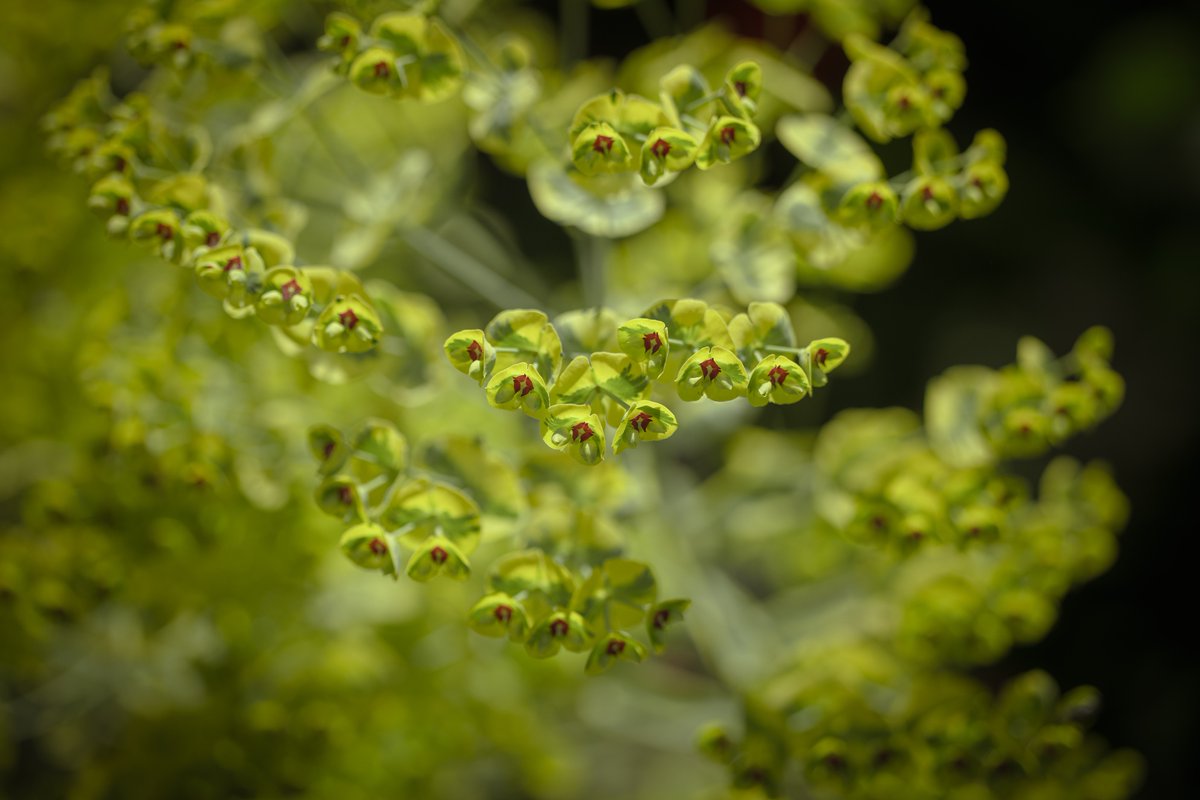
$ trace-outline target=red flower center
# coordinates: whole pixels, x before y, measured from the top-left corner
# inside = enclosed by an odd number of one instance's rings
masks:
[[[353,490],[348,486],[343,486],[338,488],[338,497],[340,502],[344,505],[351,505],[353,498]]]
[[[164,223],[157,223],[156,228],[156,234],[165,241],[168,241],[172,239],[174,235],[173,229],[168,225]]]
[[[472,340],[466,349],[471,362],[478,361],[482,358],[483,349],[480,343],[476,340]]]
[[[666,609],[661,609],[656,612],[653,618],[653,624],[656,629],[663,629],[670,618],[670,612]]]
[[[575,424],[571,427],[571,433],[572,439],[581,442],[585,442],[593,436],[594,432],[590,425],[586,422],[581,421]]]
[[[494,610],[493,614],[496,620],[506,625],[510,620],[513,614],[511,607],[502,604],[497,606]]]
[[[654,156],[660,159],[664,159],[668,155],[671,150],[671,146],[668,142],[661,138],[658,138],[651,147],[651,151]]]
[[[633,429],[641,432],[645,432],[652,421],[652,417],[647,413],[643,411],[634,416],[630,421],[630,424]]]
[[[921,196],[924,201],[930,201],[934,199],[934,193],[931,186],[924,186],[921,192]]]
[[[736,129],[732,126],[726,126],[720,130],[720,136],[722,143],[727,145],[733,143],[736,137]]]
[[[115,214],[122,216],[128,216],[130,208],[129,200],[125,198],[118,198],[115,207]]]
[[[302,293],[302,288],[296,280],[292,279],[282,285],[280,288],[281,293],[284,301],[288,301],[293,297]]]
[[[625,642],[619,639],[612,639],[607,643],[606,650],[607,655],[618,656],[623,652],[626,646]]]
[[[873,191],[866,199],[865,204],[868,209],[872,211],[878,210],[883,205],[883,197],[877,192]]]
[[[331,440],[326,442],[322,449],[323,456],[326,460],[331,456],[335,448],[335,442]]]
[[[348,308],[338,314],[339,322],[348,330],[353,329],[358,323],[359,319],[353,310]]]
[[[227,260],[223,268],[223,271],[227,272],[231,270],[244,270],[242,259],[240,256],[236,255]]]
[[[440,565],[445,563],[448,557],[447,553],[441,546],[435,546],[430,552],[431,560],[436,564]]]
[[[767,376],[771,384],[775,386],[780,386],[785,382],[789,375],[789,371],[779,366],[775,366],[769,371]]]
[[[700,366],[703,377],[711,381],[715,379],[721,372],[721,368],[712,357],[700,363]]]
[[[383,540],[375,536],[369,543],[369,548],[372,553],[377,556],[384,555],[387,551],[387,547]]]
[[[643,335],[643,342],[645,351],[652,354],[657,352],[662,346],[662,341],[660,335],[656,332],[651,332]]]
[[[377,78],[387,78],[390,73],[390,68],[386,61],[379,61],[374,66],[374,76]]]
[[[593,151],[603,154],[610,153],[613,147],[613,138],[606,135],[597,135],[594,140],[592,147]]]
[[[813,356],[814,361],[818,366],[823,368],[829,355],[828,351],[823,348],[819,348]]]
[[[745,97],[747,89],[746,82],[742,81],[736,81],[734,85],[735,90],[739,97]]]
[[[569,625],[565,619],[557,618],[550,623],[549,628],[552,637],[563,637],[568,633]]]
[[[210,247],[216,246],[220,241],[220,234],[215,231],[207,233],[205,240],[205,244]]]
[[[901,110],[907,110],[911,107],[911,102],[910,98],[906,95],[901,95],[898,100],[898,105]]]
[[[526,374],[522,374],[513,377],[513,388],[514,392],[522,396],[528,395],[533,389],[533,384],[531,379]]]

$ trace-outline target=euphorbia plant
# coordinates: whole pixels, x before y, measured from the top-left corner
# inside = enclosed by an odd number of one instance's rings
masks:
[[[588,674],[673,651],[686,634],[697,657],[675,667],[707,676],[745,712],[701,734],[702,751],[729,766],[733,792],[860,797],[1070,796],[1081,785],[1124,797],[1137,762],[1101,749],[1085,733],[1093,697],[1085,690],[1064,695],[1040,672],[1018,680],[995,699],[960,671],[1045,635],[1064,591],[1110,564],[1125,502],[1102,467],[1052,460],[1037,495],[1005,462],[1043,454],[1116,410],[1123,391],[1106,329],[1090,329],[1062,359],[1033,338],[1021,340],[1012,368],[961,367],[931,381],[923,421],[901,409],[843,412],[809,438],[754,425],[761,407],[790,427],[795,405],[838,390],[828,376],[861,367],[863,326],[845,296],[885,288],[913,259],[913,233],[991,214],[1007,193],[1004,138],[985,129],[962,152],[947,126],[965,97],[963,44],[909,4],[847,3],[844,16],[816,3],[811,22],[851,59],[837,100],[786,53],[709,27],[652,43],[613,69],[572,50],[568,30],[590,12],[583,2],[563,4],[564,52],[508,11],[519,5],[422,2],[371,17],[335,10],[302,53],[280,54],[272,34],[289,4],[241,11],[202,3],[151,3],[132,19],[130,50],[150,67],[141,89],[115,94],[101,71],[83,82],[47,119],[51,150],[93,181],[89,203],[109,231],[186,270],[235,319],[255,316],[268,325],[275,359],[300,361],[325,389],[289,434],[306,440],[317,467],[313,505],[333,518],[330,542],[358,567],[399,580],[466,582],[454,613],[477,634],[521,644],[525,653],[493,653],[494,659],[573,657]],[[534,209],[574,242],[580,278],[544,286],[489,212],[470,215],[473,149],[525,184]],[[790,614],[786,590],[836,584],[842,593],[826,607]],[[912,168],[890,176],[871,144],[911,137]],[[792,175],[778,188],[761,179],[774,140]],[[737,583],[746,572],[759,575],[760,606]],[[788,635],[755,638],[764,618]],[[800,288],[843,299],[815,306]]]

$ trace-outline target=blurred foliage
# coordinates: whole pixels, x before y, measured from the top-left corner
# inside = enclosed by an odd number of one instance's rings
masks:
[[[871,336],[850,295],[887,289],[911,264],[915,231],[990,214],[1008,191],[1004,139],[985,128],[963,152],[944,127],[965,98],[963,43],[906,3],[758,3],[771,12],[809,12],[811,33],[852,60],[840,92],[829,93],[800,56],[710,25],[654,40],[663,4],[632,3],[653,39],[618,65],[586,59],[587,4],[565,2],[557,27],[519,2],[155,2],[143,4],[53,2],[7,14],[0,99],[7,117],[0,182],[6,358],[0,456],[0,787],[11,797],[196,797],[399,794],[426,797],[1127,797],[1138,784],[1141,760],[1087,732],[1099,699],[1086,687],[1062,695],[1047,674],[1029,672],[995,696],[963,671],[1044,636],[1066,591],[1110,566],[1128,506],[1103,464],[1051,460],[1035,493],[1010,462],[1041,455],[1113,413],[1124,397],[1107,330],[1091,328],[1062,359],[1027,337],[1012,368],[959,367],[930,382],[923,422],[905,409],[848,411],[810,433],[755,410],[809,396],[844,359],[847,377],[871,364]],[[566,228],[578,275],[524,255],[519,203],[488,205],[477,188],[494,167],[526,183],[538,233]],[[912,136],[912,168],[890,175],[871,144]],[[676,398],[751,401],[670,407],[650,389],[673,384]],[[46,163],[43,146],[91,188]]]

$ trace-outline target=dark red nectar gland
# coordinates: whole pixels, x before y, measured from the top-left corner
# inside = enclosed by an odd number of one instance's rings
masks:
[[[215,247],[220,241],[220,234],[215,231],[207,233],[205,240],[206,247]]]
[[[351,505],[353,501],[353,490],[348,486],[343,486],[338,488],[338,499],[342,505]]]
[[[479,361],[482,357],[483,349],[480,343],[476,340],[472,340],[466,349],[468,356],[472,362]]]
[[[648,428],[652,421],[652,417],[647,412],[640,412],[630,419],[630,426],[635,430],[644,433]]]
[[[446,551],[441,546],[435,546],[430,552],[431,559],[435,564],[442,565],[447,561],[448,555]]]
[[[381,556],[387,553],[387,547],[384,541],[376,536],[369,543],[369,548],[372,554],[376,556]]]
[[[375,78],[387,78],[390,73],[389,65],[384,61],[379,61],[374,66],[373,70]]]
[[[747,87],[746,82],[742,81],[736,81],[734,85],[735,90],[739,97],[746,97]]]
[[[594,432],[590,425],[586,422],[581,421],[571,426],[571,432],[572,440],[580,442],[585,442],[593,436]]]
[[[898,104],[899,108],[903,111],[907,111],[911,106],[911,99],[906,95],[902,95],[898,100]]]
[[[292,279],[280,286],[280,290],[282,297],[285,302],[290,300],[293,297],[302,293],[302,288],[296,280]]]
[[[157,223],[156,228],[156,234],[165,241],[173,240],[174,232],[170,225],[164,223]]]
[[[722,370],[713,357],[701,362],[700,366],[703,377],[710,381],[715,380]]]
[[[528,395],[533,389],[533,384],[531,379],[526,374],[522,374],[513,377],[513,391],[517,394],[523,396]]]
[[[496,620],[503,624],[507,624],[511,619],[513,613],[511,607],[501,604],[494,609],[493,614]]]
[[[330,441],[326,442],[322,449],[323,457],[325,459],[329,459],[334,451],[336,445],[334,441]]]
[[[225,264],[223,268],[224,273],[233,270],[244,270],[242,259],[240,256],[232,256]]]
[[[922,190],[921,193],[922,200],[926,201],[930,201],[934,199],[934,193],[931,186],[926,185]]]
[[[662,346],[662,341],[660,335],[656,332],[651,332],[643,335],[643,342],[645,351],[652,354],[657,353]]]
[[[732,126],[726,126],[720,130],[720,138],[723,144],[729,145],[735,141],[736,137],[736,129]]]
[[[829,354],[829,352],[823,348],[819,348],[813,356],[814,363],[819,367],[824,368]]]
[[[592,147],[594,151],[602,154],[606,154],[610,153],[613,147],[613,138],[605,135],[597,135],[594,140]]]
[[[353,309],[346,309],[338,314],[339,321],[347,330],[351,330],[358,324],[359,320]]]
[[[655,628],[660,630],[665,627],[670,618],[670,612],[666,609],[662,609],[657,611],[653,618],[653,624]]]
[[[883,197],[877,192],[872,192],[866,199],[865,204],[868,210],[875,211],[881,207],[883,203]]]
[[[605,652],[611,656],[618,656],[624,651],[626,644],[624,641],[617,639],[611,639],[607,644]]]
[[[559,638],[567,635],[569,628],[568,622],[564,619],[560,618],[556,618],[550,623],[549,628],[552,637]]]
[[[787,379],[789,375],[789,371],[779,366],[774,366],[767,374],[768,379],[773,386],[781,386]]]
[[[130,209],[130,205],[128,199],[124,198],[118,198],[115,207],[115,213],[120,216],[128,216]]]
[[[668,142],[661,138],[658,138],[651,147],[651,151],[654,156],[659,159],[665,159],[671,150],[671,146]]]

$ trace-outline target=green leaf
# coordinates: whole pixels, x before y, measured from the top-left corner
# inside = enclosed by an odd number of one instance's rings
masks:
[[[489,380],[485,390],[489,404],[496,408],[511,410],[520,410],[533,417],[539,419],[544,415],[549,404],[549,395],[543,379],[535,367],[527,362],[519,362],[493,374]]]
[[[515,309],[500,312],[486,325],[485,334],[490,343],[497,348],[507,348],[517,351],[512,353],[498,352],[496,358],[496,368],[503,368],[518,362],[528,361],[534,363],[542,377],[551,377],[557,373],[562,361],[562,344],[557,332],[544,313],[534,309]]]
[[[624,558],[611,558],[595,569],[589,577],[577,587],[570,607],[579,612],[593,628],[609,632],[638,625],[644,618],[647,608],[655,602],[657,594],[657,582],[649,566],[640,562]]]
[[[830,177],[835,186],[877,181],[885,174],[882,164],[870,147],[853,131],[832,117],[820,113],[782,117],[777,124],[776,133],[781,143],[801,162]]]
[[[695,128],[702,129],[705,124],[699,121],[711,116],[714,106],[714,101],[708,98],[712,91],[703,75],[693,66],[686,64],[680,64],[667,73],[660,81],[660,99],[671,125],[677,128],[684,128],[685,117],[695,121]]]
[[[742,363],[733,352],[723,347],[702,347],[682,364],[675,379],[676,387],[681,400],[694,401],[705,395],[715,401],[728,401],[745,394],[749,378]]]
[[[668,599],[657,604],[650,610],[646,620],[646,628],[652,646],[655,652],[661,652],[665,649],[666,633],[669,626],[683,622],[684,614],[690,606],[691,601],[687,599]]]
[[[422,478],[407,481],[395,490],[379,517],[379,522],[390,532],[395,533],[408,547],[415,547],[429,539],[447,538],[463,554],[470,554],[477,546],[480,534],[479,509],[475,502],[456,488]]]
[[[930,445],[943,461],[955,467],[981,466],[993,462],[994,454],[981,428],[980,421],[985,399],[993,392],[995,374],[992,370],[981,367],[960,366],[951,369],[928,383],[925,396],[925,419]]]
[[[353,447],[356,452],[356,457],[367,459],[388,473],[395,474],[404,471],[408,465],[408,445],[406,440],[393,424],[385,420],[369,419],[362,427],[354,438]]]
[[[728,324],[728,329],[733,342],[733,348],[745,362],[756,362],[759,357],[755,352],[769,348],[796,348],[796,339],[790,316],[785,308],[777,303],[753,302],[747,307],[747,312],[736,315]]]
[[[572,226],[590,235],[609,238],[619,238],[637,233],[651,226],[661,218],[666,203],[661,193],[647,188],[634,173],[588,177],[577,172],[567,173],[556,160],[541,160],[529,166],[527,177],[531,196],[538,209],[547,219],[565,226]]]
[[[669,338],[681,340],[688,348],[715,346],[732,349],[733,343],[725,321],[717,311],[711,308],[703,301],[692,299],[662,300],[643,313],[645,318],[662,321],[667,325]]]
[[[646,374],[638,368],[635,362],[626,353],[613,353],[597,352],[591,356],[591,370],[596,387],[607,397],[616,401],[620,404],[627,405],[641,398],[647,391],[649,380]]]
[[[617,348],[616,330],[619,320],[618,316],[612,310],[605,308],[592,308],[565,312],[555,318],[554,325],[560,335],[565,352],[577,354],[609,350]]]
[[[613,452],[618,453],[629,447],[635,447],[640,441],[658,441],[671,437],[678,427],[676,416],[665,406],[652,400],[639,400],[632,403],[617,427],[613,441]]]
[[[561,607],[568,604],[573,592],[573,579],[570,572],[540,549],[531,549],[523,551],[508,553],[494,563],[488,576],[488,586],[491,591],[503,593],[515,597],[540,596],[542,605]],[[526,605],[531,617],[536,616],[534,609]]]
[[[585,667],[585,672],[590,675],[600,674],[610,669],[619,660],[629,661],[635,663],[640,663],[646,658],[645,646],[621,632],[611,632],[599,640],[593,647]]]
[[[446,476],[465,489],[478,504],[484,514],[513,519],[520,517],[527,509],[526,491],[521,482],[516,468],[499,454],[483,446],[481,440],[456,436],[428,443],[422,453],[422,463],[438,474]]]

